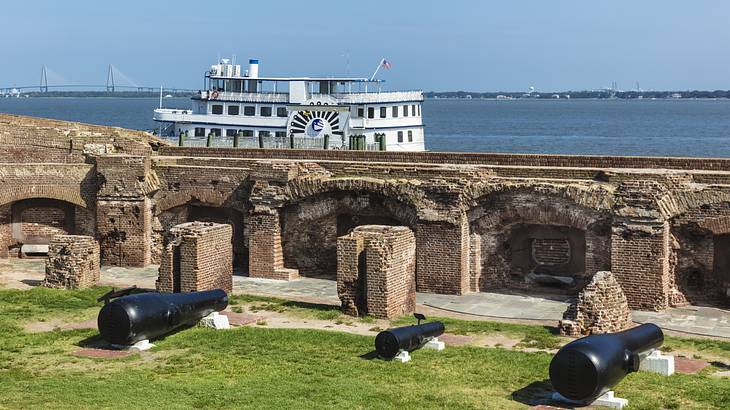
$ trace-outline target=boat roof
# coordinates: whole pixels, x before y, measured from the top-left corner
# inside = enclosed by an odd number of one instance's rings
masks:
[[[254,78],[242,76],[238,77],[222,76],[213,75],[209,78],[218,79],[252,80],[273,81],[324,81],[347,82],[366,82],[373,83],[386,82],[380,79],[375,79],[347,77],[261,77],[261,76]]]

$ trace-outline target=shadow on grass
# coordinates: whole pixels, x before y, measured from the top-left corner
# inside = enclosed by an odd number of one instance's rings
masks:
[[[316,303],[301,302],[293,301],[288,301],[280,304],[285,307],[290,307],[306,309],[318,311],[323,312],[330,312],[335,311],[339,313],[341,312],[340,307],[341,306]]]
[[[563,403],[556,402],[552,400],[553,389],[549,380],[543,380],[534,382],[512,393],[511,398],[518,402],[529,406],[548,405],[559,408],[571,409],[574,406],[567,406]]]
[[[119,350],[118,345],[114,345],[102,338],[100,334],[97,334],[81,340],[77,343],[75,345],[79,347],[86,348],[91,348],[109,350]],[[151,339],[150,338],[150,342],[161,341],[165,340],[168,337],[176,334],[182,331],[195,327],[197,325],[186,325],[173,330],[161,336]]]
[[[24,279],[20,281],[20,282],[26,285],[34,287],[40,286],[42,282],[41,280],[25,279]]]
[[[367,353],[359,356],[361,359],[366,360],[372,360],[379,359],[380,357],[377,352],[378,351],[373,350],[373,351]]]

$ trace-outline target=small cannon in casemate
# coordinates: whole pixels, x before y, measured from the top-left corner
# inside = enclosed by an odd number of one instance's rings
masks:
[[[430,341],[443,334],[445,330],[444,323],[437,321],[421,324],[421,320],[427,319],[421,314],[415,313],[414,315],[418,321],[418,324],[390,329],[381,332],[376,336],[375,343],[376,350],[379,356],[388,359],[394,358],[401,352],[409,352],[417,349],[423,346]]]
[[[648,323],[621,332],[588,336],[568,343],[557,352],[550,363],[549,374],[553,388],[566,399],[585,405],[590,404],[607,392],[628,374],[639,370],[640,363],[643,356],[662,345],[664,338],[662,330],[654,324]]]
[[[222,311],[228,306],[228,296],[226,292],[220,289],[215,290],[184,293],[140,293],[121,296],[119,292],[103,296],[99,299],[105,300],[105,304],[100,311],[98,317],[98,327],[101,337],[110,343],[120,345],[131,345],[146,339],[151,339],[165,335],[181,327],[193,325],[215,311]],[[136,288],[128,288],[121,294],[133,292]]]

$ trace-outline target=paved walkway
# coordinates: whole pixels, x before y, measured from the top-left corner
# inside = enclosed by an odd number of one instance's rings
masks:
[[[453,312],[486,317],[529,320],[554,321],[560,320],[569,302],[565,300],[516,294],[490,293],[473,293],[461,296],[418,293],[416,303],[433,308]],[[632,312],[634,321],[639,323],[652,322],[668,330],[700,335],[730,338],[730,311],[708,307],[691,306],[671,309],[661,312],[650,312],[636,311]],[[337,305],[339,301],[336,291],[336,283],[331,280],[304,278],[290,282],[262,279],[255,279],[237,275],[234,278],[234,292],[238,293],[277,297]],[[0,260],[0,285],[13,288],[28,288],[36,285],[44,278],[44,259],[16,259]],[[108,267],[102,268],[101,280],[102,284],[120,287],[134,285],[145,288],[154,288],[157,275],[157,265],[144,268],[130,268]]]

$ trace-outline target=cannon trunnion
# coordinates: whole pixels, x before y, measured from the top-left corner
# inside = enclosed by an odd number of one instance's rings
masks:
[[[553,388],[565,398],[584,404],[589,404],[608,391],[630,373],[639,370],[641,355],[662,345],[664,338],[661,329],[654,324],[648,323],[631,329],[611,334],[592,335],[571,342],[561,348],[552,359],[549,370],[550,378]]]
[[[128,345],[147,339],[151,339],[165,335],[181,327],[193,325],[206,316],[215,311],[220,311],[226,308],[228,304],[228,296],[225,291],[218,289],[209,291],[165,294],[161,293],[141,293],[120,297],[105,304],[98,315],[98,328],[102,338],[113,344]]]

